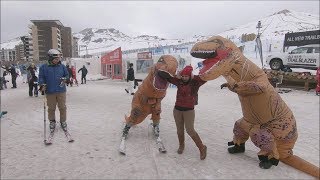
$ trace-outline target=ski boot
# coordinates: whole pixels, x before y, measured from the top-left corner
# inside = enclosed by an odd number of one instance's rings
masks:
[[[245,150],[245,143],[241,143],[240,145],[234,144],[234,142],[232,141],[230,142],[228,142],[228,146],[232,146],[234,147],[229,147],[228,150],[229,153],[232,154],[239,153],[243,153]]]
[[[132,127],[130,125],[126,124],[123,130],[122,138],[123,136],[126,140],[128,135],[129,129]]]
[[[67,125],[66,121],[62,121],[64,122],[60,122],[61,127],[65,133],[67,130]]]
[[[55,129],[56,125],[56,121],[54,120],[50,120],[49,129],[50,127],[50,133],[53,133]]]
[[[154,130],[153,128],[154,132],[155,137],[159,137],[160,129],[159,128],[159,124],[153,124],[153,125]]]
[[[268,169],[273,165],[277,166],[279,162],[280,161],[274,158],[268,159],[268,156],[260,155],[258,155],[259,161],[260,159],[259,167],[263,169]]]

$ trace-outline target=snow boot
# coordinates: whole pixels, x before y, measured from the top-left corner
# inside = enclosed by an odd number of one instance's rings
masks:
[[[54,120],[50,120],[49,128],[51,133],[54,132],[56,125],[56,121]]]
[[[243,153],[245,150],[245,143],[241,143],[240,145],[234,144],[234,142],[232,141],[230,142],[228,142],[228,146],[232,146],[233,144],[233,147],[229,147],[228,150],[228,151],[230,154]]]
[[[155,137],[159,137],[160,129],[159,128],[159,124],[153,124],[154,132]]]
[[[193,136],[191,136],[191,137],[195,143],[198,148],[200,152],[200,159],[203,160],[206,158],[207,152],[207,148],[202,142],[202,141],[197,133]]]
[[[182,154],[184,150],[185,144],[185,139],[184,134],[178,134],[179,146],[178,150],[177,151],[178,154]]]
[[[123,130],[123,131],[122,137],[126,137],[124,138],[127,139],[127,137],[129,130],[131,127],[130,125],[126,124]]]
[[[268,169],[273,165],[277,166],[279,162],[280,161],[274,158],[268,159],[268,156],[260,155],[258,155],[259,161],[260,159],[259,167],[263,169]]]
[[[62,130],[66,132],[67,130],[67,125],[66,121],[62,121],[64,122],[60,122],[61,128],[64,129]]]

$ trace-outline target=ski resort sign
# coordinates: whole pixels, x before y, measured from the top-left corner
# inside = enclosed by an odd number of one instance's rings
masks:
[[[285,34],[284,47],[291,46],[300,46],[312,44],[320,44],[320,30],[316,30],[314,31],[309,31],[293,33],[289,33]]]

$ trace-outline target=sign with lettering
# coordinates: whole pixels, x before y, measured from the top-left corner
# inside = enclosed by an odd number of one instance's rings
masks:
[[[122,56],[121,47],[118,48],[112,51],[101,57],[101,64],[112,64],[116,63],[117,64],[121,64],[122,60]]]
[[[320,30],[316,30],[314,31],[310,31],[293,33],[289,33],[285,34],[284,46],[301,46],[311,44],[320,44]]]
[[[291,55],[293,56],[288,56],[288,63],[299,63],[310,64],[314,64],[316,63],[316,59],[315,58],[311,58],[305,57],[301,55]]]
[[[137,56],[138,60],[152,60],[152,53],[150,52],[140,52],[142,53],[137,53]]]

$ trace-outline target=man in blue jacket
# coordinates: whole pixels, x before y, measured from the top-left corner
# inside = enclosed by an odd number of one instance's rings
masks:
[[[55,112],[57,104],[60,112],[60,123],[63,130],[67,132],[66,113],[66,87],[65,85],[66,81],[69,77],[69,75],[65,65],[61,64],[61,52],[55,49],[50,49],[48,52],[48,63],[41,66],[39,70],[39,79],[40,91],[46,94],[48,110],[48,118],[50,122],[50,130],[52,133],[55,129],[56,123]]]

